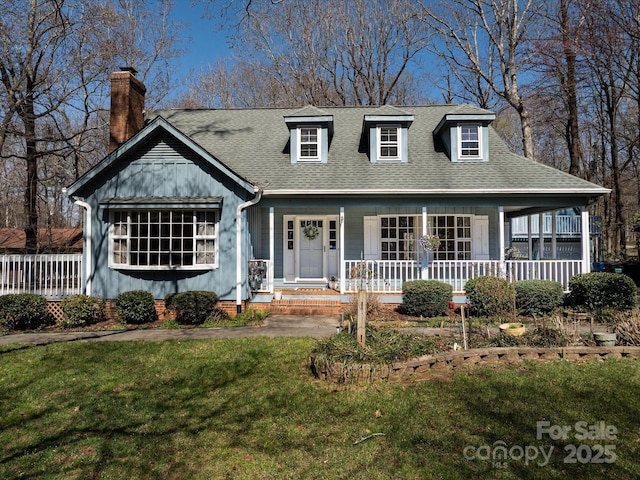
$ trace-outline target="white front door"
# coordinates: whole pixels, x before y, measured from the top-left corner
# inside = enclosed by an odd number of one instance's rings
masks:
[[[316,279],[324,277],[324,220],[320,219],[301,219],[298,224],[299,230],[299,277],[302,278]]]

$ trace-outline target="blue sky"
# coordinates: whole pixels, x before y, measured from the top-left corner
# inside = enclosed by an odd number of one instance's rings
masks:
[[[186,51],[176,61],[175,66],[177,70],[175,78],[177,85],[170,96],[176,96],[182,90],[179,86],[184,86],[185,82],[208,66],[214,64],[216,60],[230,57],[232,51],[229,47],[227,40],[228,31],[220,30],[220,23],[218,18],[203,18],[205,10],[204,1],[198,1],[196,5],[192,7],[192,0],[175,0],[173,11],[173,20],[187,24],[182,34],[186,38],[179,46]],[[438,91],[426,92],[439,101],[443,99]],[[412,63],[409,68],[414,69],[416,65]],[[418,57],[424,61],[425,55]]]
[[[216,59],[228,56],[230,52],[226,39],[226,32],[219,30],[216,21],[203,18],[204,10],[202,3],[191,7],[191,0],[177,0],[173,10],[173,20],[188,23],[183,34],[187,38],[180,46],[186,50],[179,60],[180,70],[178,81],[182,82],[192,69],[197,72],[216,61]]]

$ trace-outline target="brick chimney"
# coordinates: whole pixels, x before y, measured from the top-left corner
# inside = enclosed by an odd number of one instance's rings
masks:
[[[112,73],[110,77],[111,87],[110,130],[110,139],[109,152],[113,151],[143,128],[144,120],[144,103],[146,88],[142,82],[135,77],[136,70],[130,67],[126,67],[117,72]]]

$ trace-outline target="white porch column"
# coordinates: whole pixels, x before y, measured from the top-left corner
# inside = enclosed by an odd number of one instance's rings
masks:
[[[270,288],[270,293],[273,293],[274,289],[275,249],[275,218],[274,207],[270,207],[269,212],[269,267],[268,280]]]
[[[428,234],[428,230],[427,209],[426,207],[422,207],[422,231],[421,235],[424,236]],[[426,280],[427,278],[427,272],[426,263],[423,263],[423,266],[421,270],[421,279]],[[420,252],[421,256],[425,256],[429,253],[423,250]]]
[[[558,259],[557,250],[557,211],[555,210],[551,212],[551,255],[552,259]]]
[[[532,230],[532,219],[531,215],[527,215],[527,224],[528,246],[527,253],[528,255],[528,259],[531,260],[533,259],[533,251]]]
[[[581,241],[582,263],[582,273],[586,273],[590,272],[590,243],[589,220],[589,213],[586,207],[581,207]]]
[[[345,245],[344,241],[345,237],[344,226],[344,207],[340,207],[339,220],[339,267],[340,289],[340,293],[344,295],[345,291],[346,275],[344,262],[345,260]]]
[[[504,207],[499,205],[498,210],[498,215],[499,237],[499,259],[501,263],[505,261],[505,222]]]
[[[498,210],[498,223],[499,231],[498,235],[499,257],[500,266],[499,268],[500,272],[500,276],[503,278],[508,279],[508,274],[505,262],[505,220],[504,207],[499,205]],[[510,237],[509,243],[510,247],[513,244]]]
[[[542,211],[538,215],[538,229],[539,233],[538,252],[538,259],[541,260],[544,258],[544,216]]]

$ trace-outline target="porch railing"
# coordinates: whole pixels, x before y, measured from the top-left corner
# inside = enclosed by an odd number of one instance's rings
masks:
[[[569,279],[576,274],[582,273],[582,262],[578,260],[543,260],[539,261],[509,260],[502,262],[496,260],[432,261],[425,267],[417,261],[345,260],[346,278],[341,292],[352,293],[362,288],[375,293],[402,293],[402,282],[419,279],[436,280],[450,284],[455,292],[464,292],[465,285],[468,280],[476,277],[489,275],[502,277],[510,281],[533,279],[553,280],[561,283],[564,291],[568,291]]]
[[[560,237],[580,238],[582,228],[580,215],[556,215],[556,234]],[[511,227],[512,237],[528,236],[528,224],[527,217],[516,217],[511,220]],[[589,216],[589,227],[591,235],[597,235],[601,234],[601,218],[598,216]],[[543,214],[543,234],[550,237],[552,233],[552,218],[551,214]],[[534,237],[539,235],[539,221],[538,214],[534,214],[531,219],[531,233]]]
[[[35,255],[0,255],[0,295],[15,293],[32,293],[42,295],[50,299],[57,299],[67,296],[81,293],[82,285],[82,254],[37,254]]]

